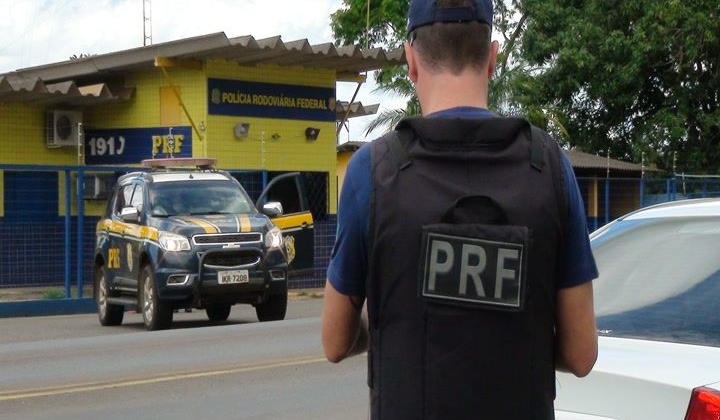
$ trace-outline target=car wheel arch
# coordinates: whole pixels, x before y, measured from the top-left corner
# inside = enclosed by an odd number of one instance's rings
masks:
[[[105,266],[105,260],[102,254],[96,254],[95,259],[93,267],[93,273],[94,273],[99,269],[103,269]],[[97,298],[98,289],[98,285],[94,277],[93,279],[93,298]]]
[[[150,257],[146,251],[142,251],[140,254],[139,259],[138,268],[138,272],[141,276],[142,269],[147,265],[149,265],[153,272],[156,268],[152,262],[151,258]],[[138,291],[140,291],[139,288]]]

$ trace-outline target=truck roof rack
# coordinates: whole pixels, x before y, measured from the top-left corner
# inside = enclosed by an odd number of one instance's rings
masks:
[[[213,169],[213,167],[216,163],[218,159],[204,157],[206,158],[168,158],[148,159],[142,160],[142,164],[144,167],[148,167],[152,169],[165,169],[183,167],[195,167],[199,169]]]

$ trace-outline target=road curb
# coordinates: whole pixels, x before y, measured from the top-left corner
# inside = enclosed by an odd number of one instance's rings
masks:
[[[65,299],[48,299],[4,302],[0,303],[0,318],[41,316],[60,315],[92,313],[96,312],[96,306],[93,298],[67,298]]]
[[[23,317],[63,315],[95,313],[97,310],[94,298],[88,298],[30,299],[26,300],[0,301],[0,318]],[[323,296],[322,289],[302,289],[298,290],[290,290],[287,295],[290,300],[296,299],[319,298]]]

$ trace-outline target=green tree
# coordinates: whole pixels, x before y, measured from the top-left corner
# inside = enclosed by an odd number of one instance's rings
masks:
[[[526,0],[523,6],[530,17],[522,37],[522,56],[524,61],[540,71],[533,75],[533,91],[520,93],[522,103],[557,109],[560,121],[567,130],[571,144],[587,151],[638,162],[642,155],[662,168],[671,169],[676,156],[678,171],[717,173],[720,167],[720,4],[715,0],[697,0],[690,2],[673,0]]]
[[[527,61],[522,55],[521,47],[524,30],[529,14],[522,1],[518,0],[506,0],[495,3],[493,30],[494,36],[501,43],[494,74],[490,81],[489,108],[502,115],[511,116],[520,116],[526,118],[535,125],[550,131],[559,142],[566,143],[568,134],[562,123],[562,111],[553,104],[537,101],[534,94],[537,81],[535,75],[542,72],[542,67]]]
[[[521,11],[522,2],[518,0],[506,0],[495,5],[494,32],[500,35],[501,46],[496,73],[490,84],[490,108],[504,115],[522,115],[527,117],[535,124],[565,134],[559,119],[555,117],[553,108],[530,102],[522,103],[515,101],[515,90],[521,90],[532,92],[534,79],[528,76],[533,70],[518,53],[523,29],[528,14]],[[359,44],[369,48],[376,47],[392,49],[401,47],[406,37],[406,17],[410,0],[344,0],[342,7],[331,16],[331,26],[338,44]],[[393,126],[403,117],[420,114],[420,107],[404,65],[383,70],[376,74],[376,81],[380,90],[390,94],[408,98],[405,108],[384,111],[368,125],[366,132],[382,127],[387,129]]]
[[[344,0],[341,8],[331,15],[331,25],[337,45],[348,45],[357,44],[366,48],[379,47],[393,49],[401,46],[406,36],[406,18],[409,4],[409,0]]]
[[[637,162],[644,158],[662,168],[695,173],[717,173],[720,169],[720,6],[717,0],[697,0],[690,2],[675,0],[505,0],[495,2],[494,30],[501,35],[501,46],[496,73],[490,84],[490,108],[506,115],[523,115],[535,124],[548,129],[570,145],[586,151]],[[333,15],[333,29],[339,43],[356,43],[370,47],[380,46],[390,48],[399,46],[405,37],[404,28],[408,0],[344,0],[344,6]],[[405,95],[413,91],[402,68],[378,73],[380,89]],[[399,110],[379,117],[388,121],[405,114]],[[414,100],[406,111],[417,112]]]
[[[337,45],[358,44],[366,48],[381,47],[388,50],[401,48],[406,36],[406,17],[409,4],[409,0],[344,0],[341,8],[331,15],[331,25]],[[389,94],[408,98],[405,108],[382,111],[365,129],[366,134],[377,128],[389,129],[406,116],[420,114],[419,104],[414,94],[414,88],[407,77],[407,72],[405,66],[395,66],[376,72],[375,77],[379,90]]]

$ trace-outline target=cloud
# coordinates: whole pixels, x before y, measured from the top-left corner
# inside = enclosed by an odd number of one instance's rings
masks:
[[[0,0],[0,8],[6,16],[0,22],[0,73],[68,60],[70,56],[84,54],[101,54],[141,47],[144,41],[143,0]],[[311,44],[315,44],[334,41],[329,27],[330,15],[341,6],[340,0],[151,0],[150,16],[152,43],[159,43],[223,31],[228,37],[251,35],[257,39],[281,35],[284,42],[307,38]],[[373,92],[375,85],[372,77],[368,77],[368,83],[363,85],[356,99],[366,104],[381,103],[381,107],[396,107],[397,98],[385,98],[380,94]],[[351,140],[362,139],[365,126],[372,116],[351,120]],[[349,101],[355,89],[355,84],[339,83],[337,96],[339,100]]]

